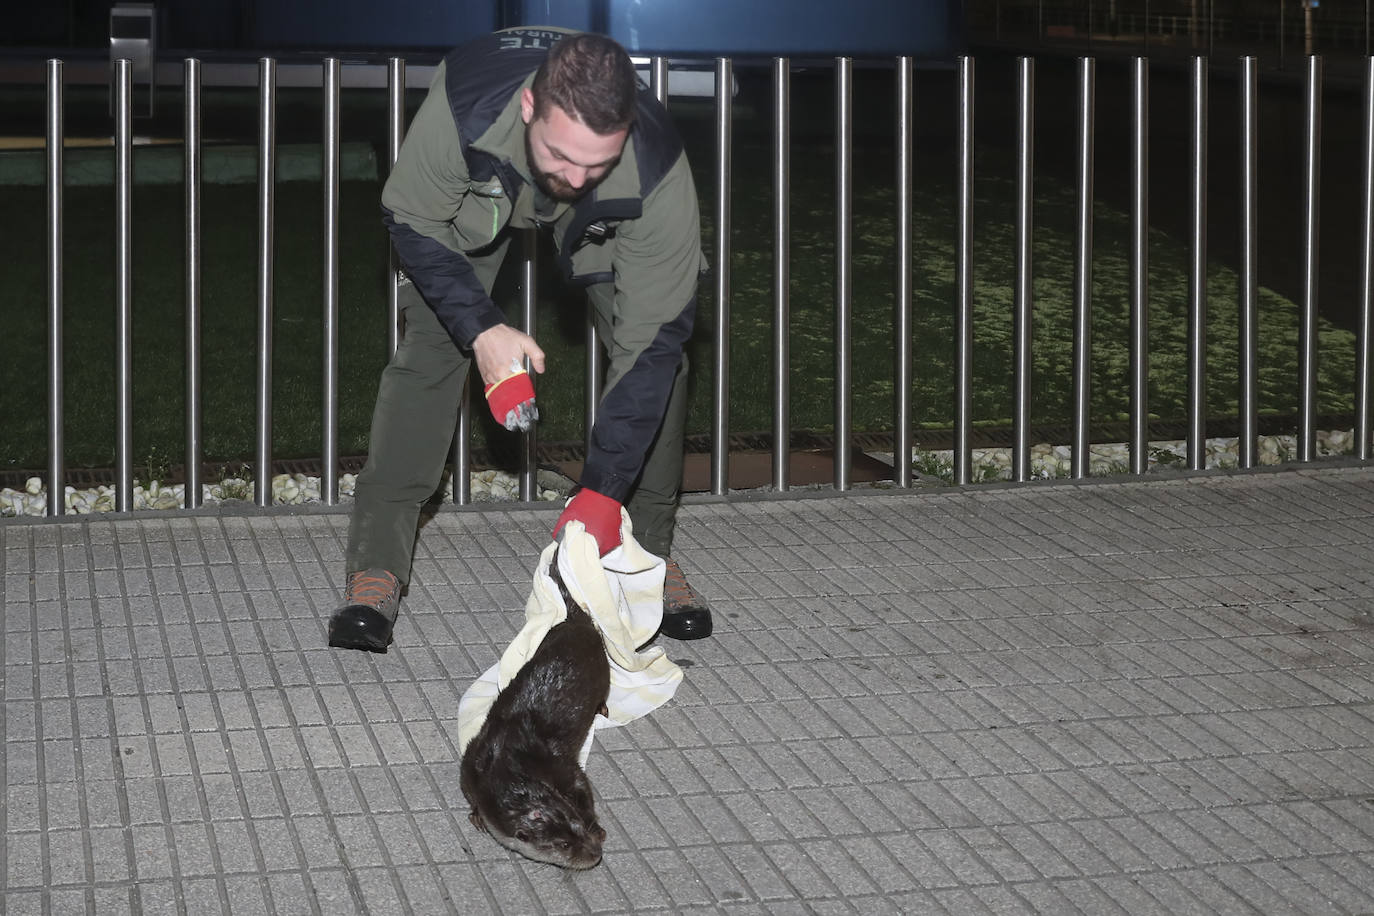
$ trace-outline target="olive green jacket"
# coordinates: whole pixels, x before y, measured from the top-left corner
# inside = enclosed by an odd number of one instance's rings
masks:
[[[500,251],[511,230],[539,225],[552,231],[562,272],[573,283],[614,289],[608,373],[581,484],[622,502],[638,474],[647,448],[657,431],[694,317],[698,278],[703,269],[697,194],[681,142],[663,107],[641,86],[636,119],[620,160],[597,187],[573,204],[551,204],[533,185],[526,156],[525,126],[520,113],[520,89],[528,87],[549,46],[567,33],[558,29],[518,28],[486,36],[450,52],[438,68],[428,94],[410,126],[382,198],[384,218],[406,272],[460,348],[468,350],[477,334],[506,320],[476,276],[470,259]]]

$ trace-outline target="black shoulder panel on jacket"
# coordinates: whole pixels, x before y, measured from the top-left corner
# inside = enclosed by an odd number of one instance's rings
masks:
[[[447,95],[464,147],[483,134],[499,116],[523,81],[540,66],[552,45],[566,34],[562,31],[536,28],[514,28],[486,35],[457,47],[445,57]]]
[[[647,88],[640,88],[638,95],[636,120],[631,132],[635,145],[640,181],[640,196],[645,197],[657,186],[682,153],[682,141],[666,109]]]

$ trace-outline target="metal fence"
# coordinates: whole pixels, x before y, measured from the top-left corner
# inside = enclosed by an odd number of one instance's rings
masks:
[[[893,279],[895,368],[893,416],[894,480],[897,487],[911,487],[913,61],[899,57],[891,71],[896,82],[896,273]],[[773,386],[772,486],[789,489],[789,311],[790,61],[776,58],[772,64]],[[275,60],[263,58],[258,66],[258,210],[256,502],[265,507],[272,497],[273,226],[277,72]],[[1077,68],[1077,214],[1074,281],[1071,477],[1089,474],[1089,425],[1095,60],[1084,57]],[[852,60],[834,61],[836,163],[834,489],[851,488],[851,368]],[[731,171],[732,60],[715,61],[714,265],[715,309],[711,489],[718,496],[728,491]],[[974,58],[957,59],[957,214],[954,481],[971,482],[973,291],[972,275]],[[1030,480],[1031,266],[1034,60],[1020,57],[1017,70],[1017,187],[1014,316],[1013,479]],[[1148,59],[1132,59],[1132,180],[1130,470],[1141,475],[1147,467],[1148,367]],[[48,515],[64,512],[62,231],[63,63],[52,59],[47,67],[48,418],[49,422]],[[185,507],[201,502],[201,185],[200,62],[188,58],[185,65],[186,469]],[[128,60],[114,67],[116,198],[117,511],[133,509],[131,357],[131,80]],[[1192,66],[1191,224],[1188,323],[1187,466],[1205,467],[1205,389],[1208,65],[1198,56]],[[332,505],[339,500],[337,434],[339,100],[341,63],[328,58],[321,73],[324,161],[324,423],[322,501]],[[1239,467],[1257,464],[1255,176],[1256,146],[1256,62],[1251,56],[1240,60],[1242,140],[1239,161],[1241,188]],[[1322,59],[1307,58],[1303,210],[1305,283],[1300,309],[1298,460],[1314,459],[1315,423],[1318,222]],[[1370,458],[1370,328],[1374,233],[1374,57],[1366,60],[1363,176],[1363,261],[1355,394],[1357,455]],[[406,63],[393,57],[387,69],[389,168],[402,141]],[[465,393],[453,454],[455,502],[469,503],[470,399]],[[532,229],[523,236],[521,271],[524,328],[534,334],[535,248]],[[589,316],[585,411],[590,431],[599,397],[603,357]],[[527,433],[521,453],[520,498],[535,499],[535,433]],[[666,102],[667,60],[651,61],[651,87]],[[389,347],[396,348],[396,272],[393,258]]]

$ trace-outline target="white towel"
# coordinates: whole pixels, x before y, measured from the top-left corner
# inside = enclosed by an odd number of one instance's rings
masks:
[[[622,508],[620,545],[602,558],[596,541],[577,520],[564,525],[561,548],[553,542],[541,554],[526,607],[526,623],[500,658],[471,685],[461,698],[458,710],[460,753],[477,734],[496,696],[534,654],[546,633],[568,615],[560,591],[548,572],[551,561],[557,551],[558,570],[572,598],[588,612],[602,634],[610,664],[611,686],[607,705],[609,716],[598,715],[581,749],[579,763],[585,768],[596,729],[624,725],[649,713],[671,699],[683,677],[682,669],[666,657],[665,650],[659,645],[638,649],[658,632],[662,617],[665,561],[645,551],[633,537],[629,516]]]

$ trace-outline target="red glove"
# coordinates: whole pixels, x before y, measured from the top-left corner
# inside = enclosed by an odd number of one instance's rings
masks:
[[[512,365],[513,373],[495,383],[486,386],[484,390],[492,414],[506,429],[528,431],[538,418],[534,389],[531,378],[518,362]]]
[[[571,499],[559,517],[553,531],[555,540],[566,523],[573,520],[581,522],[588,533],[595,537],[601,556],[605,555],[621,544],[620,526],[621,522],[621,503],[585,487]]]

